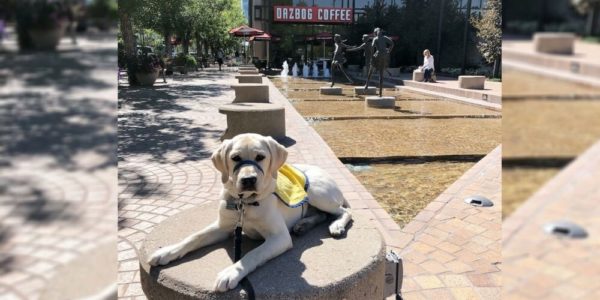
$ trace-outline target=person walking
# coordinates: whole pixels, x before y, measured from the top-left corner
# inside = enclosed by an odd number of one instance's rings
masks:
[[[219,71],[222,71],[222,67],[224,55],[221,49],[219,49],[216,54],[217,64],[218,62],[219,67]]]

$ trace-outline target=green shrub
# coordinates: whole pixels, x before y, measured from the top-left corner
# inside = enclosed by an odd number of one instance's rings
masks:
[[[183,66],[191,68],[195,68],[197,66],[197,62],[195,58],[191,55],[186,55],[182,53],[180,53],[174,58],[173,62],[175,66]]]
[[[116,20],[118,17],[118,6],[116,0],[94,0],[87,9],[89,16],[94,19],[105,19]]]

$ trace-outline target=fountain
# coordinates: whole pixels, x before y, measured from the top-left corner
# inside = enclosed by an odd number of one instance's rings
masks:
[[[282,66],[281,77],[287,77],[289,70],[289,69],[287,61],[284,61],[283,65]]]
[[[324,61],[323,74],[324,72],[323,77],[327,78],[331,77],[331,75],[329,69],[327,67],[327,61]]]
[[[319,73],[317,64],[314,62],[313,61],[312,68],[312,77],[316,78],[316,76],[317,78]]]
[[[293,67],[292,68],[292,75],[293,77],[297,77],[298,75],[298,68],[297,63],[294,63]]]
[[[309,68],[307,64],[305,63],[303,66],[303,77],[305,77],[305,78],[309,76]]]

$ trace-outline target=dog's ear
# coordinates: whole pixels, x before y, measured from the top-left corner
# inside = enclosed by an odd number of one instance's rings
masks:
[[[230,139],[226,139],[228,140],[224,140],[220,147],[214,151],[211,157],[212,162],[216,169],[221,172],[221,177],[222,183],[226,183],[229,179],[228,155],[232,144]]]
[[[265,138],[271,155],[269,169],[273,178],[276,180],[279,168],[284,164],[287,158],[288,154],[287,150],[280,144],[271,137],[270,136]]]

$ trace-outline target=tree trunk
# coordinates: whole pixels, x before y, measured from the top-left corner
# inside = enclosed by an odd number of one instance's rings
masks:
[[[188,55],[189,53],[189,47],[190,43],[189,34],[185,33],[183,36],[182,41],[182,50],[185,55]]]
[[[167,57],[171,57],[172,53],[172,47],[171,43],[170,34],[169,32],[165,32],[164,34],[164,38],[165,50]]]
[[[134,37],[133,28],[129,14],[123,10],[119,10],[119,14],[121,31],[122,35],[125,54],[129,84],[132,85],[137,85],[137,80],[135,77],[135,62],[136,56],[135,41]]]
[[[501,62],[501,58],[499,58],[494,61],[494,64],[492,76],[494,78],[499,78],[500,76]]]

